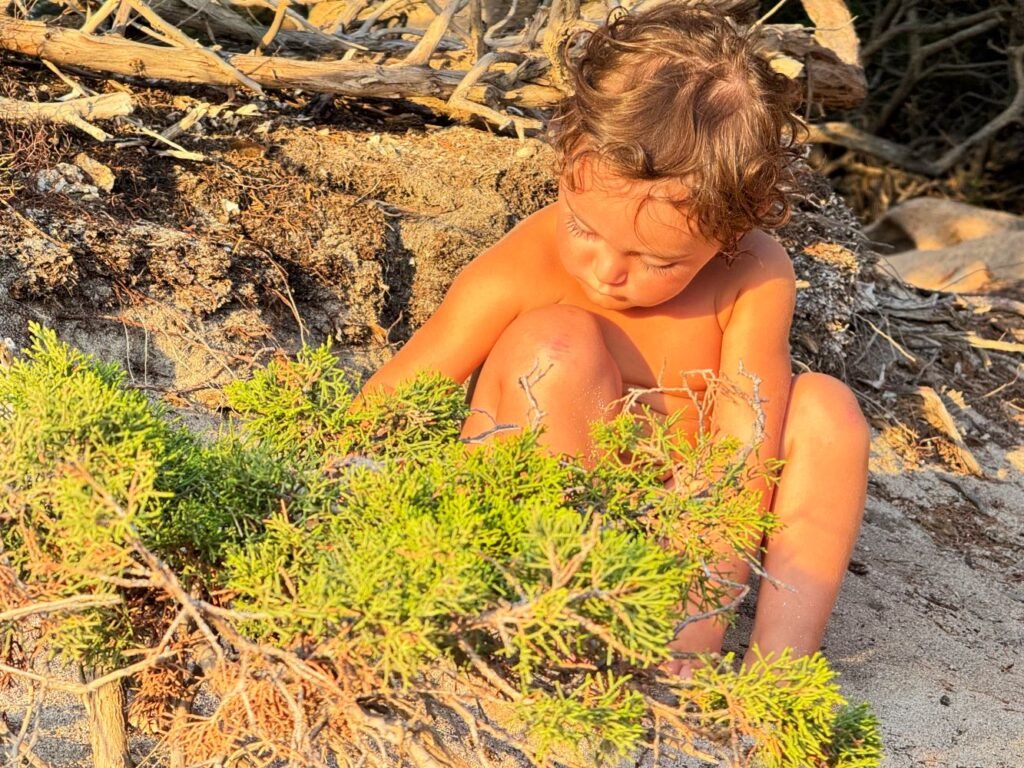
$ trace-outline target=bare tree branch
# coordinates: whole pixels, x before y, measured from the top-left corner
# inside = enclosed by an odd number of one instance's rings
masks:
[[[938,176],[946,173],[972,148],[984,142],[1006,127],[1024,118],[1024,46],[1009,48],[1011,64],[1016,84],[1015,96],[1002,112],[980,129],[933,161],[922,160],[908,147],[868,133],[848,123],[832,122],[809,125],[809,141],[817,143],[830,143],[868,154],[909,171],[930,176]]]
[[[7,120],[21,122],[42,121],[72,125],[101,142],[110,137],[105,131],[90,123],[87,119],[109,119],[130,114],[134,109],[129,95],[125,93],[113,93],[61,102],[34,103],[0,97],[0,118]]]
[[[1007,6],[995,6],[972,15],[960,17],[952,17],[939,22],[923,25],[915,21],[911,21],[891,27],[884,32],[865,42],[861,51],[861,57],[863,61],[869,60],[876,53],[901,35],[913,32],[922,35],[943,34],[995,18],[1007,10]]]

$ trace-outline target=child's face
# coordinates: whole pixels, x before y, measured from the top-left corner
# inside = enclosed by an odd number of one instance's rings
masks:
[[[679,294],[720,249],[720,245],[704,238],[677,204],[669,201],[685,196],[681,184],[661,181],[651,182],[627,180],[607,173],[599,174],[591,170],[594,164],[588,163],[582,170],[577,191],[573,191],[563,182],[559,193],[557,246],[562,265],[580,284],[588,298],[602,308],[619,310],[658,306]]]

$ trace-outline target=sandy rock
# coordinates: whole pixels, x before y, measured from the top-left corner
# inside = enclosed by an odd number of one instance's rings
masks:
[[[112,191],[115,181],[115,177],[110,168],[96,160],[86,153],[80,152],[74,158],[74,165],[86,173],[96,187],[108,193]]]
[[[4,337],[0,343],[0,367],[10,366],[13,362],[18,349],[16,344],[10,337]]]
[[[1006,231],[935,250],[910,250],[882,258],[904,281],[923,289],[969,293],[982,292],[1024,280],[1024,229]]]
[[[96,186],[86,183],[81,168],[67,163],[57,163],[55,167],[40,171],[35,178],[35,189],[41,193],[51,193],[80,194],[84,196],[98,196],[98,190]]]
[[[867,228],[865,233],[885,255],[882,260],[904,281],[927,290],[982,292],[1024,279],[1024,217],[948,200],[932,198],[915,198],[896,206]]]
[[[949,200],[934,198],[915,198],[895,206],[864,230],[865,235],[876,244],[889,247],[880,250],[884,253],[912,250],[927,251],[943,249],[968,241],[1014,230],[1024,230],[1024,217]]]

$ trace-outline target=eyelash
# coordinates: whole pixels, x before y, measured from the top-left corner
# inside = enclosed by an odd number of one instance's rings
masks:
[[[586,230],[581,227],[573,216],[569,216],[566,220],[567,226],[571,234],[578,237],[589,240],[597,239],[595,233]]]
[[[654,272],[659,272],[663,273],[672,271],[678,267],[678,264],[660,265],[654,265],[641,261],[642,268],[647,271]]]
[[[593,240],[597,238],[596,234],[582,228],[573,216],[569,216],[566,220],[566,225],[571,234],[586,240]],[[641,260],[641,266],[646,271],[658,273],[664,273],[672,271],[679,266],[677,263],[666,265],[653,265]]]

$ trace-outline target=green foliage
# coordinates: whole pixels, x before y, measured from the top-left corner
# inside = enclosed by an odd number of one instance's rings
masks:
[[[266,368],[256,372],[250,381],[230,383],[226,388],[229,404],[248,419],[247,428],[249,434],[284,453],[319,453],[324,449],[325,443],[340,431],[347,418],[345,410],[351,399],[351,387],[343,371],[338,368],[328,346],[311,349],[304,349],[293,362],[275,359]]]
[[[691,445],[676,429],[677,416],[657,419],[646,412],[646,417],[623,413],[611,422],[595,424],[593,436],[601,457],[593,468],[577,477],[582,497],[642,534],[664,543],[679,555],[687,576],[681,590],[703,611],[722,604],[728,589],[707,577],[707,570],[731,556],[750,560],[759,542],[779,525],[771,513],[760,508],[760,495],[746,485],[751,478],[735,440],[713,441],[703,433]],[[777,466],[768,467],[770,481]]]
[[[706,713],[705,722],[717,723],[754,736],[757,764],[769,768],[795,768],[799,766],[837,766],[865,768],[880,764],[881,748],[876,722],[865,705],[849,708],[834,681],[835,673],[820,653],[795,659],[787,651],[778,657],[760,658],[740,672],[734,672],[732,655],[727,655],[721,663],[696,670],[693,682],[698,691],[693,702]]]
[[[72,613],[54,620],[63,652],[74,658],[118,664],[125,649],[148,642],[166,631],[167,612],[139,608],[138,594],[147,576],[143,547],[174,567],[189,586],[247,614],[239,627],[251,640],[311,657],[364,696],[408,696],[440,667],[501,683],[520,699],[519,716],[536,751],[596,760],[622,756],[644,741],[650,726],[649,697],[633,673],[663,660],[687,599],[697,589],[713,607],[720,592],[706,569],[728,553],[743,553],[776,523],[760,509],[736,445],[715,445],[703,436],[692,445],[668,423],[622,418],[596,428],[597,454],[590,469],[544,453],[532,432],[470,448],[458,440],[466,409],[464,391],[453,382],[425,375],[394,392],[355,399],[328,346],[302,352],[296,362],[276,361],[250,381],[231,385],[228,398],[243,419],[205,443],[174,424],[160,406],[124,386],[122,373],[59,344],[52,332],[36,328],[26,359],[0,371],[0,481],[7,495],[0,534],[10,564],[37,600],[88,594],[121,594],[122,604]],[[706,720],[754,737],[765,766],[877,765],[877,728],[866,709],[846,709],[824,660],[782,658],[738,674],[711,664],[682,693],[676,712],[682,723],[698,708]]]
[[[834,719],[832,741],[828,748],[829,765],[838,768],[869,768],[880,764],[883,753],[878,721],[865,703],[851,706],[843,706]]]
[[[388,459],[375,466],[352,466],[339,481],[333,507],[300,520],[275,519],[263,534],[230,551],[226,561],[225,582],[246,608],[274,618],[250,627],[258,637],[289,640],[301,634],[323,637],[332,623],[336,632],[343,626],[351,644],[346,652],[409,679],[439,655],[454,655],[465,628],[482,626],[480,616],[501,601],[517,601],[508,616],[492,615],[510,640],[505,650],[525,686],[540,669],[561,659],[584,639],[573,613],[592,621],[641,659],[662,658],[672,632],[682,573],[669,553],[654,543],[610,528],[589,533],[590,517],[563,505],[558,480],[567,476],[559,462],[537,450],[533,435],[470,451],[457,442],[436,448],[429,462]]]
[[[237,434],[227,433],[213,443],[198,446],[183,460],[187,468],[172,500],[165,506],[160,526],[150,532],[149,541],[183,571],[219,564],[228,546],[242,542],[262,531],[265,519],[280,508],[309,495],[300,473],[279,458],[278,454],[265,444],[241,440]]]
[[[276,359],[250,380],[235,382],[226,387],[229,405],[246,419],[245,435],[293,459],[355,454],[378,455],[396,451],[412,454],[430,451],[433,446],[456,440],[468,411],[463,390],[456,383],[434,375],[424,375],[389,395],[375,394],[360,401],[358,407],[353,407],[353,386],[346,374],[339,368],[327,342],[320,347],[302,349],[294,362]]]
[[[193,437],[169,424],[162,409],[149,402],[143,394],[123,388],[123,374],[116,366],[98,362],[58,342],[53,332],[33,325],[33,340],[26,359],[0,371],[0,487],[6,489],[6,505],[1,512],[0,540],[19,576],[39,596],[52,599],[88,593],[105,594],[116,591],[110,577],[129,574],[136,565],[129,541],[138,530],[144,535],[159,526],[162,506],[180,477],[181,460],[196,446]],[[130,641],[129,625],[117,608],[97,608],[67,617],[60,627],[60,643],[69,655],[93,661],[114,661]]]
[[[641,695],[627,686],[630,677],[607,674],[586,675],[581,683],[568,692],[559,684],[552,695],[522,703],[519,709],[540,756],[544,757],[556,750],[568,750],[577,760],[597,765],[614,764],[627,755],[644,735],[643,715],[646,711],[646,703]]]

